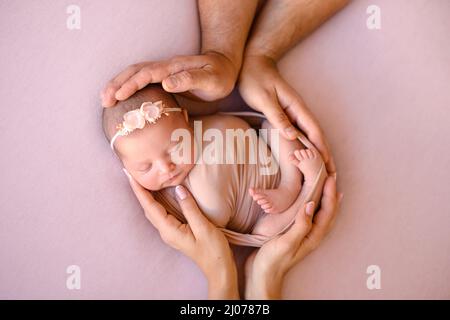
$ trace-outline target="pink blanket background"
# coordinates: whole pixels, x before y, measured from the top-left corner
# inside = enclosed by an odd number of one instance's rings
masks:
[[[202,299],[208,294],[205,279],[192,262],[163,243],[155,230],[146,219],[101,131],[99,92],[104,83],[129,64],[145,60],[159,60],[178,54],[193,54],[199,51],[199,24],[195,1],[108,1],[104,0],[50,1],[0,0],[0,95],[3,100],[0,110],[0,298],[117,299]],[[330,142],[338,167],[338,185],[345,195],[339,218],[333,230],[321,246],[288,274],[282,295],[289,299],[337,299],[450,298],[450,60],[449,21],[450,1],[444,0],[355,1],[285,56],[279,64],[281,73],[303,97],[320,122]],[[81,7],[81,30],[66,29],[66,6],[75,4]],[[381,7],[381,30],[368,30],[366,8],[372,3]],[[368,265],[378,265],[381,269],[381,290],[369,290],[366,286]],[[81,290],[68,290],[66,267],[77,264],[81,269]],[[239,263],[249,250],[238,250]]]

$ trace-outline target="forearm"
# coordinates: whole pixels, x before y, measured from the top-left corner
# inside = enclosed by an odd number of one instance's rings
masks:
[[[286,52],[318,27],[339,10],[347,4],[350,0],[267,0],[266,4],[256,20],[248,42],[245,54],[252,55],[264,55],[276,61]]]
[[[200,18],[202,38],[202,44],[201,49],[202,53],[209,52],[216,52],[225,55],[233,64],[238,72],[241,66],[244,49],[247,38],[255,13],[258,1],[256,0],[233,1],[225,0],[198,0],[198,5]]]

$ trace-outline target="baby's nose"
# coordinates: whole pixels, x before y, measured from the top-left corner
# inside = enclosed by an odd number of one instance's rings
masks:
[[[168,173],[174,170],[175,168],[175,164],[169,161],[161,161],[159,165],[160,172],[166,174],[164,173]]]

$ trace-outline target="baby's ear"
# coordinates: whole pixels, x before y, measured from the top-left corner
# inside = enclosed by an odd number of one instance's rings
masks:
[[[182,111],[185,119],[187,123],[188,121],[189,123],[188,113],[186,109],[182,109],[184,110]]]

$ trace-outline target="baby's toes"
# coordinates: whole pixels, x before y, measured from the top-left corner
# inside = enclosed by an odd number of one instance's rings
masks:
[[[302,149],[301,151],[300,149],[301,160],[299,161],[303,161],[309,158],[309,156],[306,149]]]
[[[254,201],[256,201],[264,199],[267,197],[265,193],[263,193],[260,189],[250,188],[249,187],[249,192],[252,197]]]
[[[298,161],[302,161],[303,159],[302,152],[301,154],[302,149],[297,149],[299,150],[295,150],[294,153],[295,156]]]
[[[270,214],[276,213],[279,211],[275,209],[273,205],[272,207],[265,210],[264,211],[265,213]]]
[[[261,206],[262,211],[263,210],[267,213],[271,213],[269,212],[272,208],[272,204],[270,203],[266,204]]]

